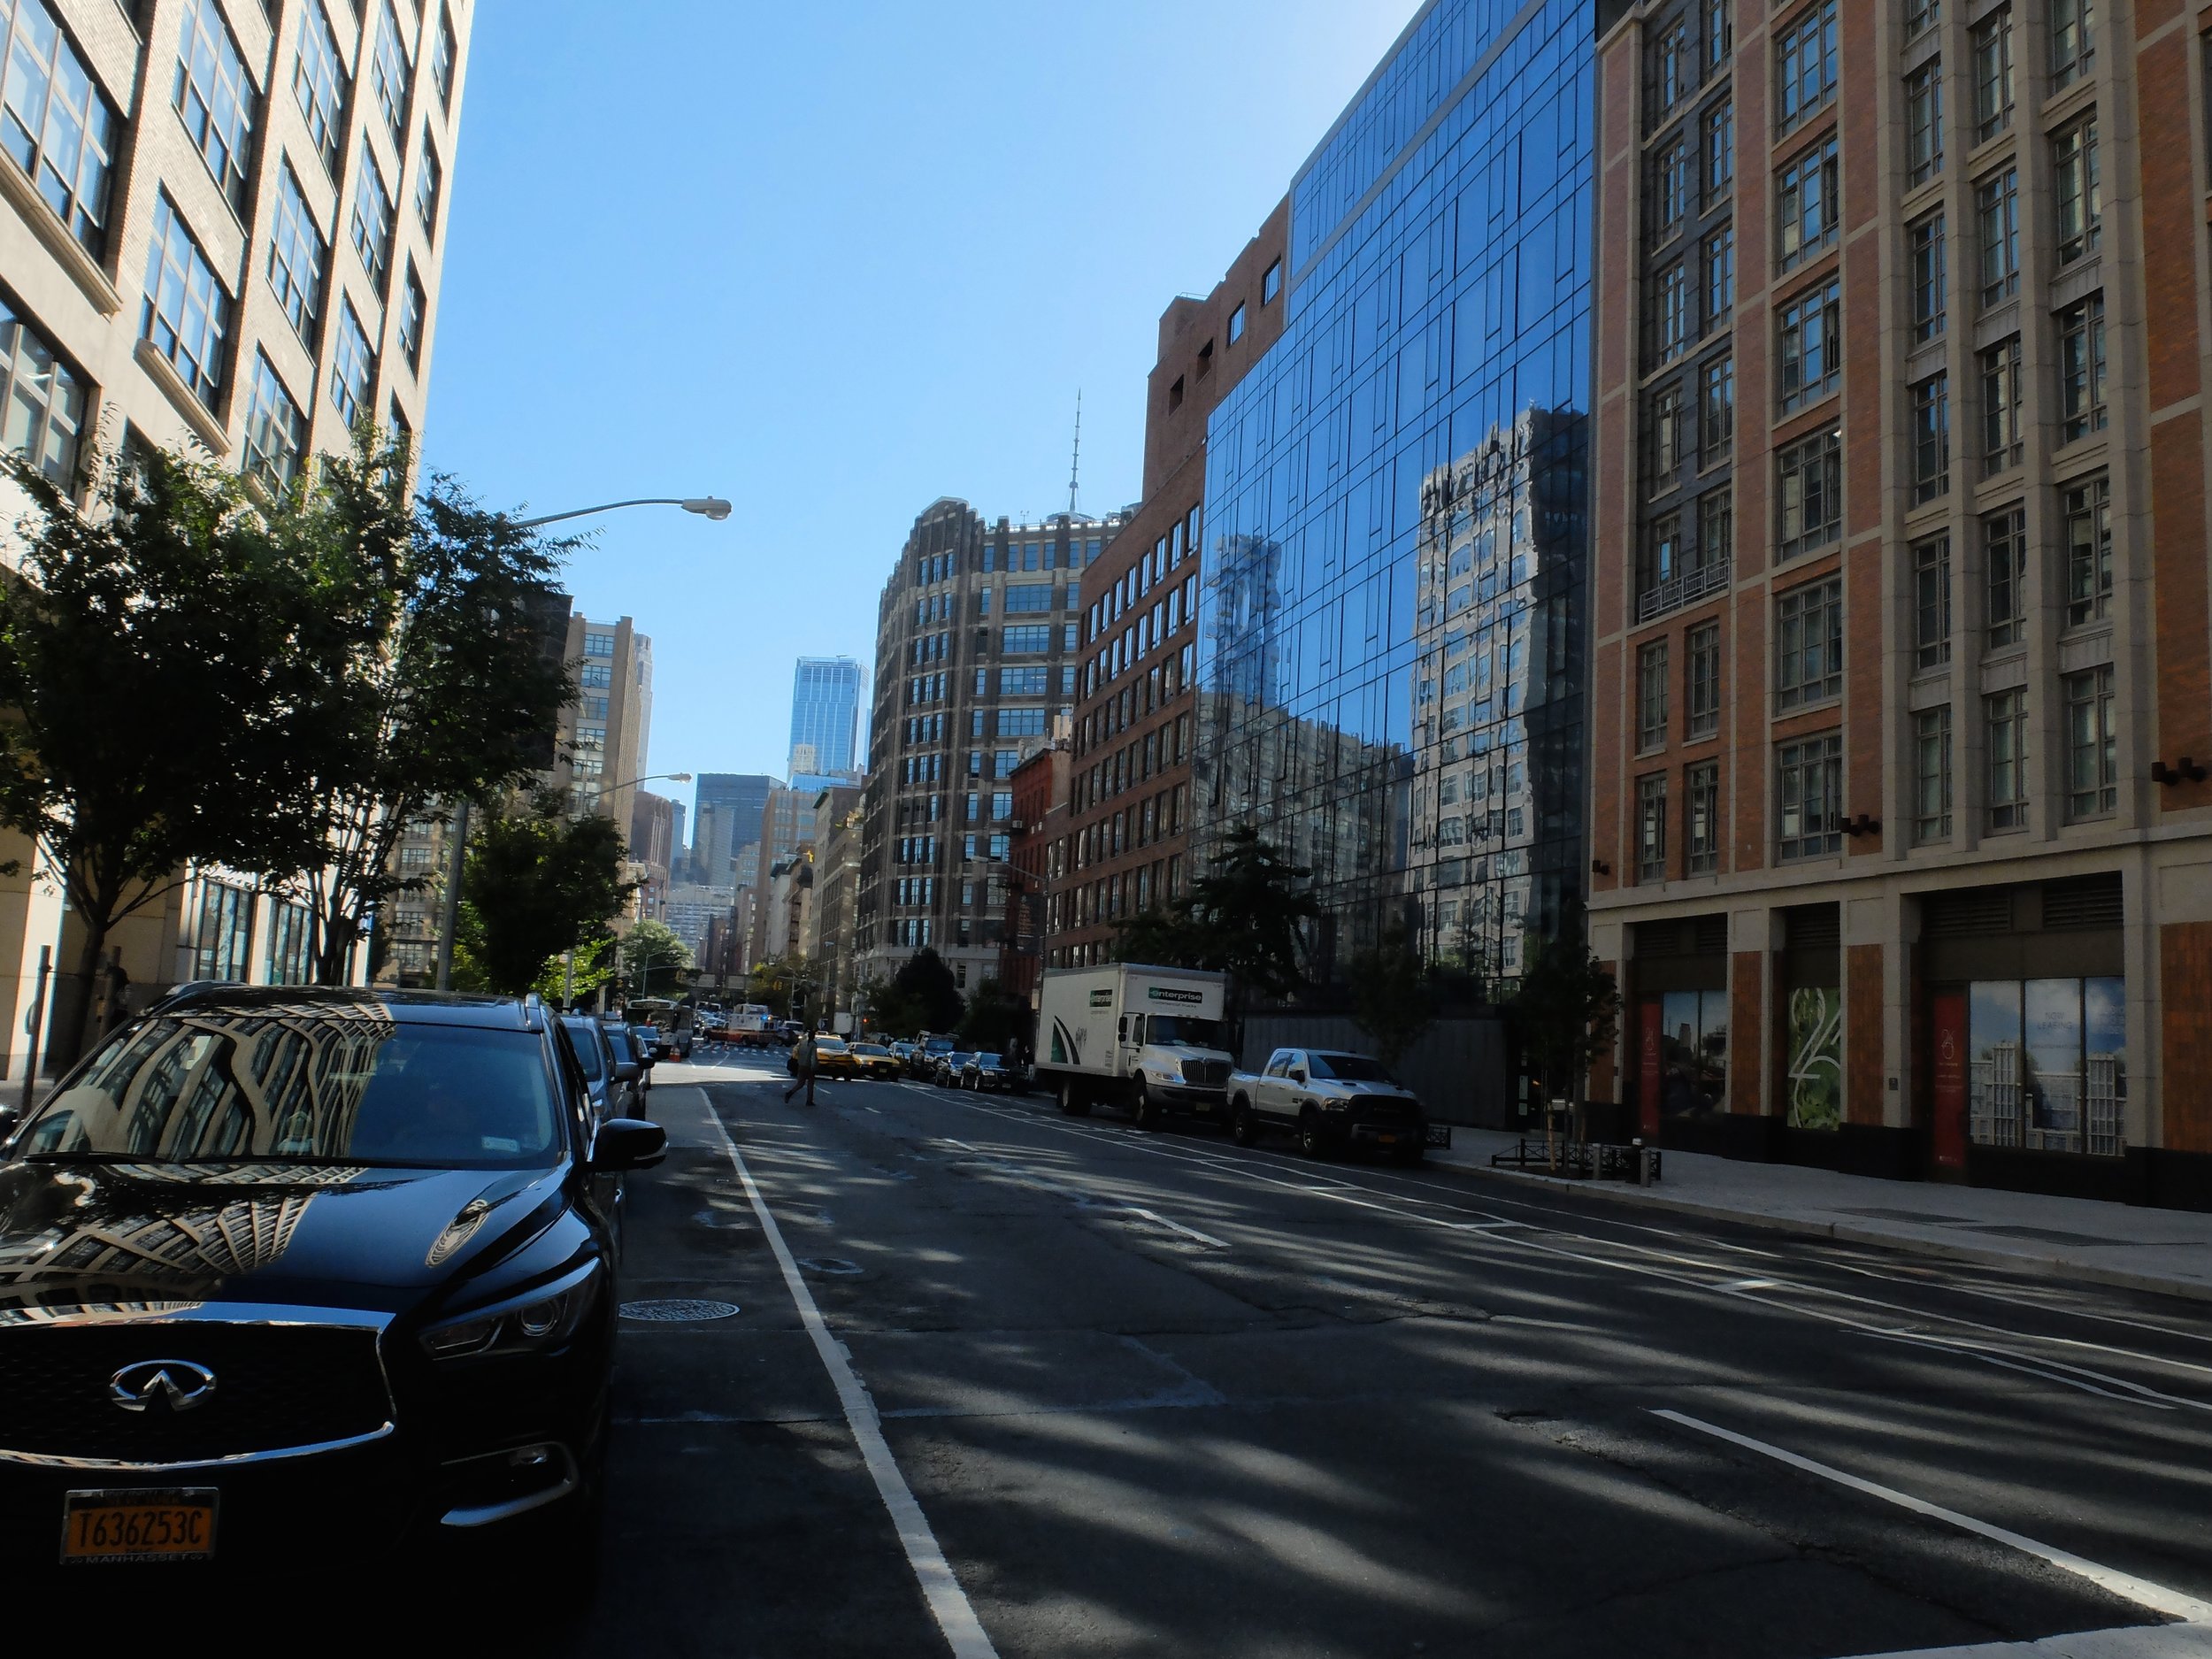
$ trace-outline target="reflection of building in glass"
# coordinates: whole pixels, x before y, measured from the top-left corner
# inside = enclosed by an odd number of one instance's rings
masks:
[[[1497,978],[1518,974],[1530,932],[1547,932],[1580,891],[1583,851],[1580,768],[1594,35],[1595,10],[1563,0],[1504,16],[1471,0],[1438,0],[1414,24],[1293,185],[1289,235],[1289,315],[1282,338],[1216,410],[1208,435],[1207,546],[1199,668],[1203,694],[1195,789],[1201,838],[1251,820],[1312,871],[1326,917],[1311,942],[1318,974],[1393,922],[1405,926],[1426,958]]]

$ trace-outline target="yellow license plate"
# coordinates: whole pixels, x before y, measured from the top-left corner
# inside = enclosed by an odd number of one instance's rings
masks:
[[[121,1489],[73,1491],[65,1494],[61,1560],[65,1563],[169,1562],[210,1559],[213,1555],[219,1495],[215,1488]]]

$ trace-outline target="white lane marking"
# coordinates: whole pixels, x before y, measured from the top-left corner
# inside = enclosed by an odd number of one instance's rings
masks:
[[[1656,1417],[1731,1443],[1868,1495],[2012,1548],[2086,1579],[2111,1594],[2173,1618],[2197,1624],[2212,1622],[2212,1604],[2181,1592],[2094,1563],[2056,1548],[1716,1425],[1667,1409],[1649,1409]]]
[[[2152,1624],[2070,1633],[2029,1641],[1988,1643],[1857,1656],[1861,1659],[2212,1659],[2212,1627],[2192,1624]]]
[[[709,1115],[776,1258],[804,1325],[834,1386],[843,1412],[926,1601],[956,1659],[996,1659],[996,1650],[982,1627],[886,1440],[873,1400],[857,1377],[841,1344],[832,1335],[761,1192],[728,1131],[710,1105]]]
[[[1210,1236],[1157,1214],[1150,1210],[1133,1205],[1124,1206],[1130,1212],[1206,1245],[1225,1249],[1231,1248],[1226,1242]]]

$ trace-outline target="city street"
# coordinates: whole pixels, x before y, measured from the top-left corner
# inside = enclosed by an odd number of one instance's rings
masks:
[[[1041,1098],[974,1097],[902,1083],[825,1083],[815,1110],[781,1102],[782,1076],[752,1059],[660,1068],[652,1104],[672,1137],[666,1164],[631,1181],[625,1301],[734,1304],[726,1317],[624,1320],[603,1590],[576,1653],[724,1654],[1847,1655],[2121,1631],[2100,1654],[2193,1652],[2203,1633],[2140,1627],[2212,1616],[2212,1309],[1860,1248],[1577,1205],[1470,1177],[1302,1161],[1284,1145],[1241,1152],[1205,1131],[1141,1135],[1113,1114],[1068,1120]]]

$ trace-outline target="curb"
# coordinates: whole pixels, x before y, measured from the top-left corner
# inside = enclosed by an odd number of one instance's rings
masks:
[[[1742,1210],[1664,1194],[1619,1183],[1598,1183],[1440,1159],[1432,1155],[1425,1167],[1503,1183],[1534,1187],[1600,1204],[1610,1202],[1683,1214],[1755,1228],[1878,1247],[1947,1260],[2010,1269],[2033,1276],[2212,1302],[2212,1283],[2093,1266],[2061,1256],[2036,1256],[1898,1234],[1847,1223],[1824,1222]]]

